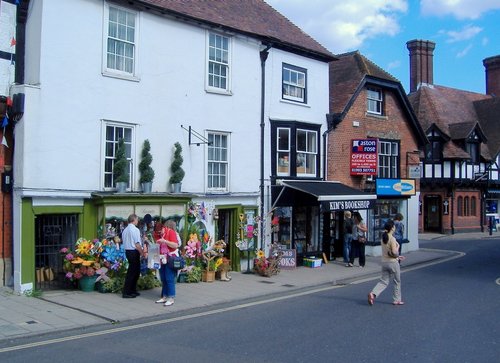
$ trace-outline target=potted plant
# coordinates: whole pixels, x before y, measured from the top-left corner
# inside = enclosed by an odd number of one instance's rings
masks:
[[[118,143],[115,158],[115,162],[113,166],[113,174],[116,185],[117,191],[121,193],[125,192],[128,186],[129,180],[129,170],[128,161],[126,157],[126,149],[125,142],[123,138],[121,138]]]
[[[170,170],[172,174],[169,180],[173,193],[180,193],[181,189],[181,183],[185,175],[185,171],[181,167],[183,162],[182,151],[182,147],[178,141],[174,145],[175,149],[172,164],[171,162]]]
[[[152,182],[154,178],[155,174],[153,169],[151,165],[153,159],[150,150],[150,143],[148,139],[144,140],[143,148],[141,154],[141,162],[139,163],[140,181],[142,188],[143,193],[150,193],[152,188]]]

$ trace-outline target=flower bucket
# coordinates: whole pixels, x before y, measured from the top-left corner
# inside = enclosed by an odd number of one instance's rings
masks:
[[[96,282],[97,276],[83,276],[79,281],[79,286],[80,290],[86,292],[90,292],[94,291]]]
[[[203,270],[202,273],[202,281],[205,282],[213,282],[215,279],[215,271],[211,271]]]

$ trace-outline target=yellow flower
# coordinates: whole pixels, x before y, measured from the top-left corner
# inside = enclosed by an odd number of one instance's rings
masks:
[[[215,269],[216,271],[219,267],[220,266],[221,266],[223,262],[222,257],[221,257],[217,259],[215,263]]]
[[[82,264],[84,266],[91,266],[93,263],[93,261],[83,261]]]
[[[264,250],[263,252],[260,248],[257,252],[257,258],[264,258],[265,256]]]

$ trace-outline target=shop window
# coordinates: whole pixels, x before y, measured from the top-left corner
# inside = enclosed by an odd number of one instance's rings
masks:
[[[308,130],[298,129],[297,132],[297,138],[296,143],[297,147],[296,164],[296,176],[316,176],[317,146],[317,132]]]
[[[290,128],[278,128],[277,131],[277,175],[286,176],[290,175],[290,152],[291,154],[290,145]]]
[[[372,221],[365,221],[368,227],[368,240],[377,243],[381,242],[382,235],[384,228],[385,223],[390,219],[394,219],[394,216],[399,212],[405,209],[403,206],[401,201],[397,200],[382,200],[378,201],[373,210],[373,217]],[[373,226],[369,225],[373,222]]]
[[[461,196],[460,195],[457,199],[457,215],[459,216],[463,216],[463,197]]]
[[[301,123],[289,122],[272,122],[271,136],[274,141],[272,147],[273,174],[277,176],[306,177],[319,177],[319,134],[320,126]]]

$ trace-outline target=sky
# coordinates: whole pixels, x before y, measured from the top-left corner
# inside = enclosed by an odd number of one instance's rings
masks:
[[[409,55],[405,42],[416,39],[430,40],[436,43],[434,54],[434,84],[485,94],[485,70],[482,62],[485,58],[500,55],[500,0],[264,0],[334,54],[340,54],[356,50],[399,80],[408,94],[409,90]]]

